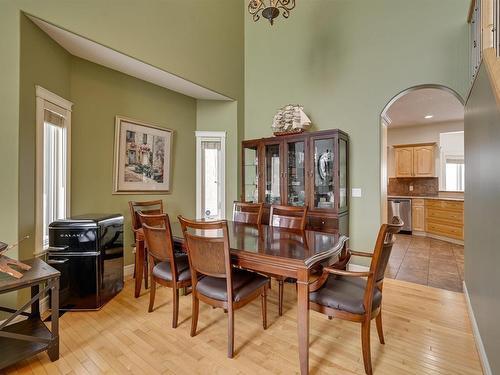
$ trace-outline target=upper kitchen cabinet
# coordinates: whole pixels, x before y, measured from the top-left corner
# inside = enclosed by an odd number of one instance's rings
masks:
[[[428,144],[402,145],[394,146],[395,150],[395,167],[396,177],[435,177],[435,143],[430,143]]]
[[[348,234],[348,135],[340,130],[325,130],[327,131],[310,132],[246,141],[242,141],[242,171],[243,175],[242,200],[253,202],[263,202],[265,207],[263,222],[267,222],[267,215],[270,205],[308,206],[308,229],[331,232],[338,231]]]

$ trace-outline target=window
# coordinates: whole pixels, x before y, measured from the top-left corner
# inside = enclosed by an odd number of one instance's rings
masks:
[[[48,244],[48,227],[51,222],[59,219],[66,218],[69,213],[70,191],[70,141],[71,103],[42,88],[37,85],[37,141],[36,182],[37,186],[36,193],[36,252],[42,251]]]
[[[196,203],[197,209],[197,218],[212,219],[221,219],[225,218],[225,132],[201,132],[196,132],[197,144],[197,199]]]
[[[464,158],[457,158],[447,157],[445,164],[445,191],[464,191]]]

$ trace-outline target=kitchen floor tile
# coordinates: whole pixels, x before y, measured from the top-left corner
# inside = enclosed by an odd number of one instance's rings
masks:
[[[450,243],[443,241],[419,236],[405,235],[396,235],[396,239],[386,271],[386,277],[401,280],[448,290],[462,292],[462,284],[464,272],[464,250],[463,246]]]

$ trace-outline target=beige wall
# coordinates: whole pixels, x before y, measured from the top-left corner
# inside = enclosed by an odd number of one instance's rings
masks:
[[[408,126],[392,128],[389,125],[387,135],[387,150],[388,156],[387,160],[388,172],[388,177],[395,177],[395,154],[393,146],[396,145],[406,144],[425,143],[436,142],[435,165],[436,176],[440,177],[440,137],[440,133],[463,131],[464,127],[463,121],[456,121],[454,122],[439,123],[424,125]]]

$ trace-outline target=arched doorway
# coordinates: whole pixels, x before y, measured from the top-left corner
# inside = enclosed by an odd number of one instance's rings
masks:
[[[463,243],[463,212],[459,214],[460,203],[445,203],[463,199],[464,153],[463,149],[464,135],[463,131],[464,101],[457,92],[445,86],[433,84],[425,84],[408,88],[395,95],[386,105],[381,113],[381,221],[387,222],[388,215],[399,214],[405,222],[405,236],[400,236],[402,243],[400,247],[411,250],[422,249],[421,254],[417,251],[409,251],[408,254],[428,256],[426,264],[422,266],[422,274],[408,271],[405,280],[461,292],[461,277],[463,277],[463,259],[460,255],[460,247]],[[438,248],[441,243],[451,261],[458,261],[456,275],[442,285],[436,284],[431,280],[430,259],[434,256],[432,247]],[[408,264],[411,259],[406,262],[407,255],[397,254],[392,260],[398,264],[398,276],[405,267],[411,268],[416,264]],[[437,217],[431,217],[433,205],[441,205],[441,200],[446,207],[457,206],[456,212],[448,211],[436,211]]]

